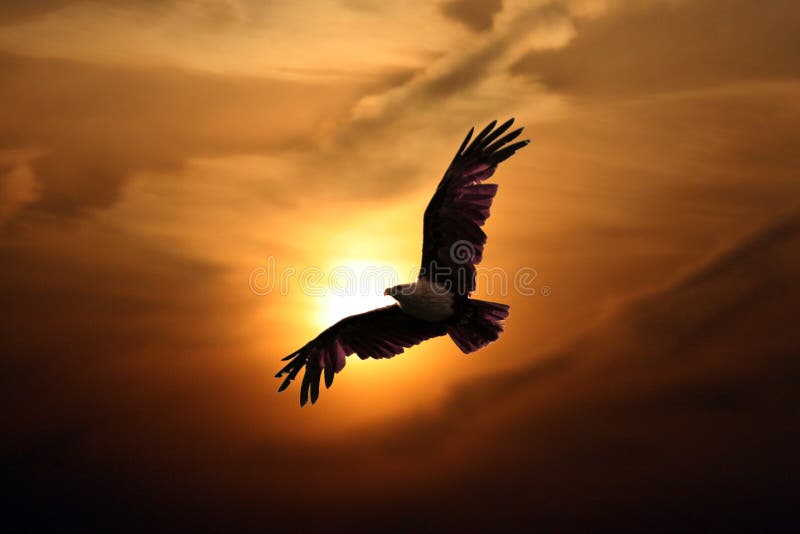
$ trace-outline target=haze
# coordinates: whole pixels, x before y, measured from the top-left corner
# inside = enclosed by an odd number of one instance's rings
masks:
[[[789,0],[610,0],[386,2],[358,0],[292,2],[144,0],[11,2],[0,8],[0,376],[2,387],[2,461],[12,493],[10,521],[24,528],[88,529],[161,527],[228,530],[384,528],[473,529],[497,527],[688,526],[767,528],[796,526],[799,339],[795,321],[800,260],[800,60],[800,6]],[[490,295],[512,306],[506,332],[497,343],[467,358],[445,337],[386,361],[350,361],[314,407],[299,409],[296,389],[277,395],[279,360],[338,317],[377,302],[306,295],[297,284],[262,296],[251,290],[251,274],[273,258],[278,269],[388,266],[406,278],[419,261],[423,209],[468,128],[514,116],[533,143],[500,167],[483,267],[513,273],[532,268],[534,294]]]

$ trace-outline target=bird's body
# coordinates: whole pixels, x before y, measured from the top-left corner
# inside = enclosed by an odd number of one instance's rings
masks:
[[[475,267],[482,259],[486,236],[481,227],[489,216],[489,211],[498,186],[482,183],[493,175],[499,163],[508,158],[530,141],[511,142],[522,132],[521,128],[505,134],[513,122],[513,118],[496,128],[496,120],[481,131],[469,145],[473,130],[468,133],[438,186],[425,211],[420,275],[416,281],[386,289],[385,295],[391,295],[398,304],[347,317],[328,328],[301,348],[284,358],[288,362],[275,377],[285,377],[278,391],[285,390],[301,370],[305,368],[300,395],[301,407],[310,398],[313,404],[318,399],[320,382],[323,372],[327,388],[332,384],[335,374],[342,370],[347,356],[354,353],[363,359],[392,357],[425,340],[447,334],[464,353],[471,353],[498,339],[509,309],[507,305],[474,299],[469,296],[475,289]]]
[[[406,313],[414,317],[427,321],[443,321],[454,316],[456,295],[443,284],[435,284],[424,278],[420,278],[415,282],[408,284],[404,284],[387,289],[384,294],[392,296],[397,301],[400,308]]]

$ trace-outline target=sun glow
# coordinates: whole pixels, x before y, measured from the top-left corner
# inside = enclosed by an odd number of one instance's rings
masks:
[[[386,288],[409,281],[409,275],[395,266],[380,262],[364,259],[350,259],[333,263],[323,280],[325,286],[320,295],[317,321],[320,327],[325,328],[345,317],[395,303],[394,299],[383,294]]]

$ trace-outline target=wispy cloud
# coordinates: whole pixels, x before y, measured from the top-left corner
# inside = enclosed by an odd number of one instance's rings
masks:
[[[795,29],[800,22],[800,16],[790,0],[781,0],[764,5],[742,0],[721,3],[713,0],[700,0],[695,2],[677,3],[660,2],[650,3],[628,2],[618,6],[605,16],[581,20],[574,40],[563,48],[531,51],[513,64],[511,71],[542,83],[552,90],[592,98],[602,96],[618,98],[694,89],[742,81],[797,79],[800,69],[791,51],[800,47],[800,37]]]

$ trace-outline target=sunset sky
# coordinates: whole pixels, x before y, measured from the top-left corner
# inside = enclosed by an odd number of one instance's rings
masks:
[[[800,525],[791,511],[800,489],[795,408],[800,408],[800,334],[794,326],[800,294],[800,7],[795,0],[387,0],[258,1],[254,0],[9,0],[0,7],[0,455],[7,484],[14,489],[11,524],[72,528],[177,526],[219,529],[423,527],[696,525],[759,528]],[[445,336],[386,361],[351,359],[315,406],[300,409],[296,388],[277,394],[279,361],[341,316],[381,305],[383,293],[338,298],[327,285],[332,269],[390,268],[405,283],[419,263],[424,208],[467,130],[514,116],[533,143],[502,165],[492,180],[501,185],[485,229],[489,237],[482,267],[505,273],[511,283],[506,295],[479,287],[476,295],[512,305],[501,340],[467,357]],[[310,293],[295,275],[283,290],[253,291],[253,274],[272,267],[279,273],[317,269],[326,274]],[[521,271],[533,273],[530,295],[514,290],[513,277]]]

